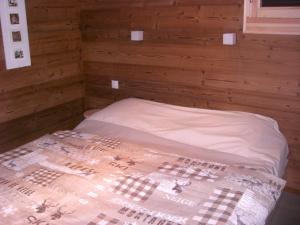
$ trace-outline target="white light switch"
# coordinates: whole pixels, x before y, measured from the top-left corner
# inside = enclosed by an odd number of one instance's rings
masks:
[[[143,39],[143,31],[131,31],[131,40],[134,41],[142,41]]]
[[[236,43],[236,33],[224,33],[223,36],[223,45],[235,45]]]
[[[112,89],[119,89],[119,81],[117,80],[111,80],[111,85]]]

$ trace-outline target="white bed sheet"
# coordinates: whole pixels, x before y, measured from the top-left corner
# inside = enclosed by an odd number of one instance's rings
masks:
[[[288,146],[285,138],[279,130],[277,122],[271,118],[251,113],[227,111],[222,111],[183,107],[171,105],[133,98],[129,98],[115,103],[91,115],[87,120],[95,120],[119,125],[152,134],[167,139],[197,147],[234,154],[240,156],[249,158],[249,160],[255,160],[264,161],[272,165],[272,173],[278,176],[283,176],[287,162]]]

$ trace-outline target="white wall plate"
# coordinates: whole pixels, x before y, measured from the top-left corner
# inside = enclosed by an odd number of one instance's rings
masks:
[[[25,0],[0,0],[0,14],[2,33],[4,50],[5,56],[6,68],[10,69],[28,66],[32,65],[31,64],[31,59],[30,54],[28,32],[27,21],[25,4]]]

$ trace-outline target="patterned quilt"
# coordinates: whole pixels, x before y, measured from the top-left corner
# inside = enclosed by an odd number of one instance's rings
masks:
[[[188,157],[183,154],[177,154],[163,151],[157,148],[140,145],[112,137],[108,137],[74,131],[60,131],[51,135],[47,135],[28,144],[0,155],[0,224],[6,225],[11,224],[22,225],[26,224],[41,225],[136,225],[140,224],[155,225],[180,225],[189,224],[193,225],[216,224],[264,224],[267,217],[273,208],[285,184],[283,180],[257,169],[223,163],[212,159],[198,157],[194,158]]]

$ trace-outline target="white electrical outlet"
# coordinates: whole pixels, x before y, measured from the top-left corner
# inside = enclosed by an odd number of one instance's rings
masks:
[[[223,36],[223,45],[235,45],[236,43],[236,33],[224,33]]]
[[[117,80],[111,80],[111,88],[114,89],[119,89],[119,81]]]
[[[131,31],[131,40],[134,41],[143,41],[143,35],[144,31]]]

